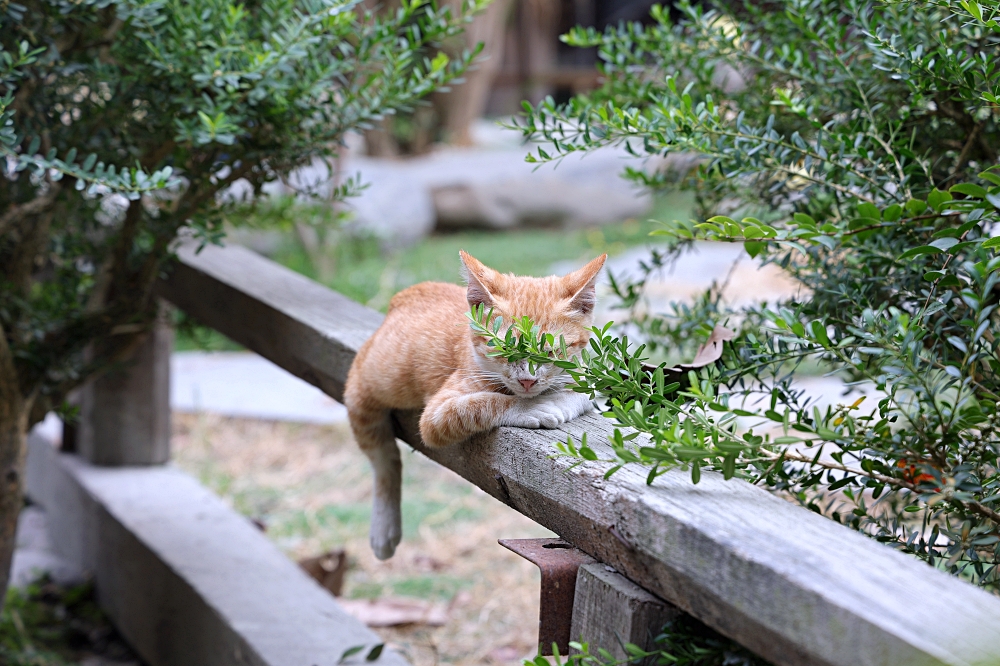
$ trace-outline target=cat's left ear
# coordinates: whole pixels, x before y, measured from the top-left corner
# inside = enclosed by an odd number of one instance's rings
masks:
[[[470,307],[475,307],[479,305],[483,305],[488,308],[494,306],[494,293],[497,273],[461,249],[459,253],[463,264],[463,275],[467,283],[467,297]]]
[[[596,280],[607,258],[607,254],[603,254],[580,269],[563,277],[562,280],[565,287],[566,296],[570,299],[569,309],[586,316],[591,315],[596,305]]]

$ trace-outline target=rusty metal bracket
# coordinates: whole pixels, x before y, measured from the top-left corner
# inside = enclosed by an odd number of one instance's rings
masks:
[[[537,538],[533,539],[500,539],[499,544],[538,566],[541,573],[539,624],[539,650],[542,655],[553,655],[552,646],[554,642],[562,655],[568,654],[577,574],[578,567],[596,561],[560,538]]]

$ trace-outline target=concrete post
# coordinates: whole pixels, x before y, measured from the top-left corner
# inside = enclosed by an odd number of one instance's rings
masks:
[[[624,659],[628,656],[623,647],[628,642],[646,650],[654,646],[653,640],[667,622],[676,617],[680,611],[668,603],[651,594],[603,564],[596,563],[583,565],[578,570],[572,618],[571,641],[588,642],[592,653],[596,654],[598,647],[606,649],[617,659]]]
[[[156,324],[130,360],[84,386],[80,392],[80,417],[76,435],[76,450],[86,460],[97,465],[116,466],[162,464],[169,460],[170,420],[170,356],[173,345],[173,332],[169,325],[167,306],[162,306]]]

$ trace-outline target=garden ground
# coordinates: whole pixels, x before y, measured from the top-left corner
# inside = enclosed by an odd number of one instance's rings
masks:
[[[375,559],[368,546],[371,482],[367,461],[355,445],[346,424],[319,426],[221,417],[202,413],[174,415],[174,462],[231,503],[235,509],[263,524],[269,536],[294,560],[344,547],[350,562],[343,595],[347,599],[410,597],[438,603],[447,608],[448,622],[439,628],[418,624],[377,630],[416,666],[436,664],[520,664],[520,658],[534,652],[537,631],[539,575],[535,567],[497,544],[496,539],[552,536],[545,530],[449,471],[404,446],[404,538],[394,558],[384,563]]]

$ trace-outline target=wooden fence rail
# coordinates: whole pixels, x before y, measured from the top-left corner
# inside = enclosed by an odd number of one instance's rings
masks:
[[[1000,599],[747,483],[706,472],[697,486],[684,473],[668,473],[647,487],[644,470],[625,468],[609,480],[603,480],[604,467],[595,462],[569,469],[570,461],[552,458],[554,441],[585,433],[598,455],[610,453],[602,442],[610,431],[608,421],[596,415],[582,417],[554,431],[501,428],[444,450],[429,450],[420,442],[416,413],[397,413],[397,437],[642,586],[780,666],[823,664],[848,666],[1000,665]],[[380,323],[383,316],[243,248],[206,247],[200,254],[188,246],[179,251],[180,263],[161,287],[161,295],[201,321],[339,399],[353,354]]]

